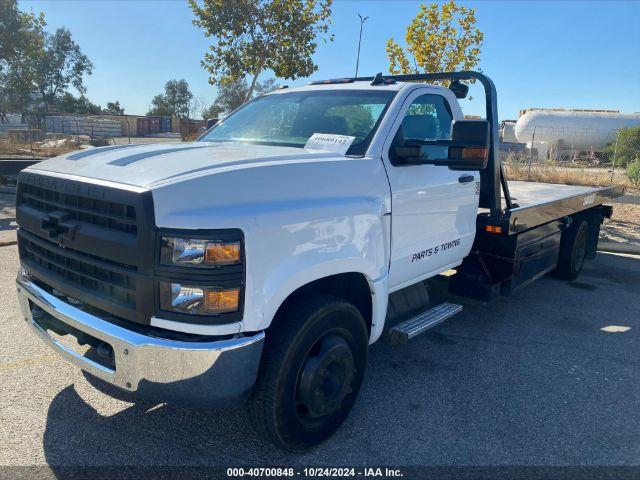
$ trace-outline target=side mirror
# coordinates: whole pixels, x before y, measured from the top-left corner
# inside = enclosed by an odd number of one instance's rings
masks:
[[[448,161],[453,163],[448,166],[454,170],[484,170],[488,162],[488,155],[490,147],[490,125],[488,121],[484,120],[461,120],[453,123],[452,130],[452,144],[449,149]]]
[[[211,118],[206,120],[206,128],[207,130],[213,126],[218,122],[218,119],[216,118]]]
[[[447,166],[453,170],[471,170],[476,171],[483,170],[487,167],[490,142],[490,125],[488,121],[470,120],[461,120],[453,123],[451,140],[436,140],[432,141],[412,140],[407,140],[403,145],[395,147],[394,151],[395,157],[399,163],[406,165],[413,165],[430,164],[440,166]],[[432,158],[434,151],[441,155],[443,147],[448,147],[448,154],[446,158]]]

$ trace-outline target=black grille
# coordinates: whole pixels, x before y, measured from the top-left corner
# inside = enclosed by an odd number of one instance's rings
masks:
[[[155,230],[153,223],[153,207],[150,192],[124,188],[114,188],[102,185],[22,171],[19,176],[16,203],[16,214],[19,227],[18,242],[21,261],[37,280],[63,294],[81,301],[87,306],[97,308],[115,317],[148,325],[154,309],[153,273]]]
[[[115,307],[120,315],[129,318],[135,317],[137,284],[139,278],[136,267],[107,261],[98,257],[66,248],[61,248],[51,242],[44,240],[24,231],[19,232],[19,246],[21,259],[33,272],[36,276],[45,278],[48,284],[73,297],[79,291],[85,294],[78,296],[85,297],[88,292],[94,297],[100,298]]]
[[[21,193],[22,203],[30,207],[45,213],[57,211],[63,211],[73,220],[137,235],[136,210],[134,206],[116,202],[103,200],[75,194],[53,190],[34,185],[25,184]]]
[[[90,313],[115,323],[149,325],[152,317],[159,311],[157,296],[158,282],[185,277],[184,270],[174,267],[157,267],[156,245],[157,234],[184,235],[182,230],[156,230],[151,192],[134,187],[115,188],[105,183],[83,181],[24,171],[19,174],[16,201],[16,215],[18,226],[18,244],[21,263],[41,287]],[[203,285],[228,286],[244,285],[244,266],[189,274],[189,280]],[[171,320],[206,324],[235,322],[242,318],[242,310],[232,313],[209,317],[161,312],[163,317]],[[243,240],[241,230],[204,231],[200,234],[222,239]]]

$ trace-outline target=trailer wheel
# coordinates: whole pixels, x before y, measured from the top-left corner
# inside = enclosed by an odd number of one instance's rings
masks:
[[[337,297],[323,295],[292,304],[274,323],[267,331],[258,378],[249,402],[249,416],[258,434],[278,447],[293,452],[303,452],[317,445],[332,435],[346,418],[355,401],[363,381],[366,364],[368,343],[368,333],[363,317],[353,305]]]
[[[584,262],[586,256],[588,240],[588,223],[583,220],[578,223],[577,222],[564,232],[561,239],[557,267],[554,273],[560,278],[571,280],[575,280],[581,272]]]

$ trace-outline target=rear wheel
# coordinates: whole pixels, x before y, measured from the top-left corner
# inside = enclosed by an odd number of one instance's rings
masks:
[[[301,452],[309,449],[331,436],[346,418],[354,403],[363,380],[368,348],[368,335],[365,323],[359,311],[351,304],[337,297],[323,295],[312,299],[306,299],[293,305],[268,329],[258,378],[249,403],[249,415],[258,434],[283,449],[295,452]]]
[[[587,249],[589,231],[587,222],[583,220],[574,224],[563,233],[561,241],[557,267],[555,273],[558,277],[569,280],[575,280],[579,275],[582,269],[586,255]]]

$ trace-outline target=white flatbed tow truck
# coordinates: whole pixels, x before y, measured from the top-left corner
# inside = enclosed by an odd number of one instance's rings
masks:
[[[141,397],[161,402],[216,407],[248,400],[249,416],[258,432],[279,447],[295,452],[307,450],[332,435],[354,405],[364,377],[368,348],[384,334],[401,344],[461,311],[455,295],[488,300],[508,294],[551,271],[566,279],[577,278],[585,259],[595,256],[600,225],[612,212],[605,203],[623,193],[619,188],[598,188],[506,181],[498,154],[498,122],[495,86],[487,76],[470,71],[432,74],[337,79],[274,92],[251,101],[212,127],[194,143],[111,146],[67,154],[29,167],[20,174],[17,189],[18,240],[21,266],[16,282],[25,323],[52,348],[89,374]],[[457,99],[465,96],[469,87],[461,82],[475,79],[483,85],[486,97],[486,120],[465,120]],[[457,271],[449,280],[450,298],[435,304],[424,281],[451,269]],[[448,89],[427,82],[450,80]]]

